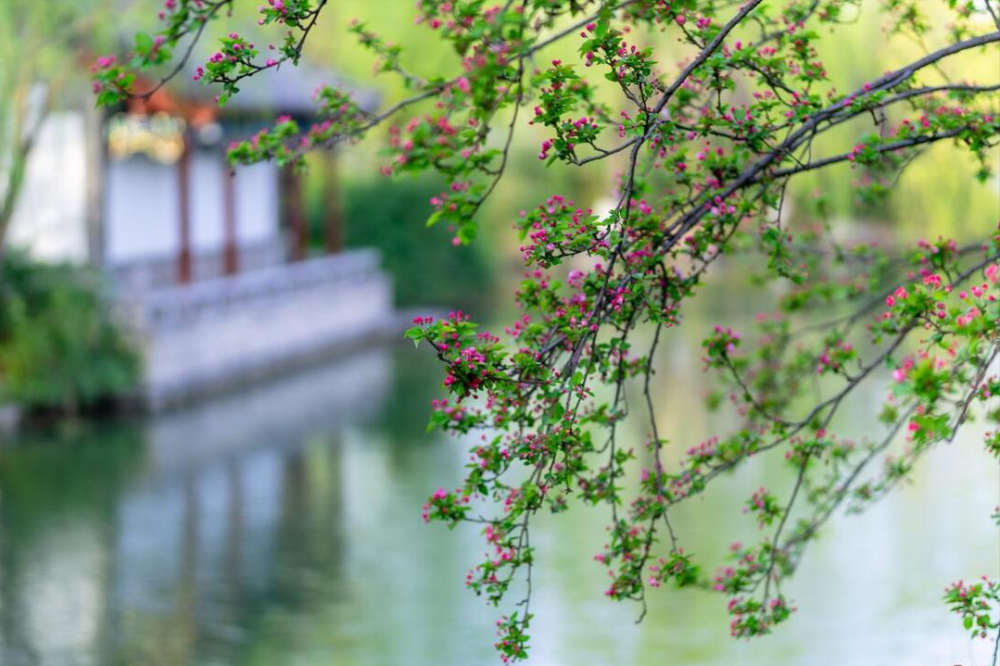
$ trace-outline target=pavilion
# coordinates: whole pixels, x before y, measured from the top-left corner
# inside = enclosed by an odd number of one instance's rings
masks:
[[[391,320],[391,283],[379,267],[380,259],[373,250],[343,251],[343,221],[335,169],[336,151],[324,152],[318,171],[323,176],[322,239],[309,239],[302,176],[270,162],[232,170],[224,158],[229,141],[247,138],[282,114],[308,125],[315,120],[314,89],[323,84],[338,84],[336,76],[307,66],[285,67],[249,79],[223,109],[214,102],[212,89],[180,78],[144,99],[131,101],[107,113],[93,109],[93,100],[82,96],[80,105],[51,113],[40,131],[28,167],[24,190],[10,230],[10,240],[42,259],[88,263],[104,273],[110,292],[142,344],[146,370],[140,401],[156,409],[297,364],[357,339],[367,339]],[[374,93],[353,89],[361,108],[373,108],[377,102]]]

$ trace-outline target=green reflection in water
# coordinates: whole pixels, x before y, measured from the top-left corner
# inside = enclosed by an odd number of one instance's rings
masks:
[[[0,663],[6,665],[368,665],[461,666],[497,663],[490,647],[495,612],[463,589],[463,573],[484,550],[476,530],[423,526],[418,509],[432,488],[459,482],[468,444],[423,431],[429,398],[436,393],[435,359],[408,348],[368,352],[276,383],[153,420],[91,424],[70,432],[31,433],[0,448]],[[540,554],[534,608],[538,614],[532,665],[795,665],[981,663],[989,645],[971,646],[939,602],[941,588],[952,579],[996,570],[997,544],[987,518],[997,493],[997,471],[970,438],[934,453],[921,468],[915,483],[864,516],[839,519],[811,552],[790,591],[802,610],[778,635],[747,644],[728,638],[723,598],[699,593],[654,593],[644,624],[633,624],[640,609],[603,599],[604,574],[591,558],[603,542],[604,512],[579,509],[539,520],[533,538]],[[717,489],[680,511],[674,520],[689,549],[718,561],[732,537],[751,538],[755,531],[739,510],[739,501],[760,484],[779,487],[788,482],[785,471],[749,465]],[[657,400],[661,421],[680,451],[723,426],[702,411],[697,334],[709,317],[696,317],[662,359]],[[850,409],[851,426],[861,432],[873,423],[871,396],[859,396]],[[640,440],[644,425],[634,421],[628,436]],[[717,303],[719,313],[751,304]]]

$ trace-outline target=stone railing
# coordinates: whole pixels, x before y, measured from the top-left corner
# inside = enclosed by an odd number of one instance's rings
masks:
[[[220,277],[184,285],[171,286],[131,296],[126,296],[123,300],[137,306],[133,314],[140,317],[138,323],[147,330],[152,332],[188,324],[208,316],[223,316],[230,311],[261,304],[269,299],[287,298],[298,292],[308,291],[320,287],[338,286],[344,290],[371,280],[384,278],[380,265],[380,256],[376,250],[355,250],[347,253],[322,257],[294,263],[272,266],[227,277]]]
[[[110,281],[119,292],[132,294],[168,288],[177,284],[178,268],[176,256],[166,256],[123,262],[108,266],[106,270]],[[270,240],[264,242],[240,244],[238,261],[241,272],[252,272],[282,264],[287,253],[285,247],[280,241]],[[221,248],[209,251],[197,251],[192,254],[192,274],[195,281],[209,280],[225,276],[223,252]]]
[[[145,360],[145,377],[142,399],[150,407],[158,409],[238,385],[255,378],[312,362],[321,355],[342,351],[388,333],[396,324],[393,314],[391,281],[379,267],[380,257],[374,250],[363,250],[257,270],[237,275],[120,297],[120,304],[142,344]]]

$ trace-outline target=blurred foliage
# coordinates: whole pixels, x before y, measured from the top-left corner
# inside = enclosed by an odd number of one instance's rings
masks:
[[[470,308],[484,305],[490,295],[491,279],[483,244],[455,248],[450,243],[451,233],[443,228],[425,229],[429,211],[428,200],[442,189],[440,185],[428,180],[401,180],[393,182],[379,179],[347,185],[343,194],[345,209],[345,242],[347,247],[375,247],[381,252],[383,265],[393,276],[397,304],[405,306],[428,305]]]
[[[858,174],[845,164],[804,174],[793,180],[787,193],[788,213],[806,225],[818,216],[827,217],[844,235],[872,237],[892,243],[947,234],[960,239],[997,217],[1000,201],[997,180],[980,185],[972,177],[976,166],[954,146],[941,144],[914,161],[882,199],[856,197]],[[416,3],[391,0],[343,0],[331,6],[316,30],[324,37],[311,42],[304,56],[312,65],[331,70],[360,86],[373,88],[381,95],[383,107],[412,93],[398,76],[374,76],[374,61],[360,52],[356,37],[347,30],[354,18],[368,24],[390,43],[408,44],[401,65],[421,77],[460,71],[459,57],[431,31],[416,23]],[[481,212],[481,239],[475,243],[503,279],[516,280],[520,270],[511,209],[532,207],[554,192],[573,199],[581,206],[596,206],[614,196],[614,178],[623,161],[608,160],[592,170],[573,167],[545,169],[536,156],[545,133],[537,127],[525,127],[515,136],[508,173]],[[920,56],[925,47],[905,36],[887,33],[882,9],[870,2],[861,9],[861,15],[838,28],[837,44],[822,44],[820,53],[836,86],[843,91],[859,87],[870,77]],[[370,139],[340,152],[343,174],[356,181],[375,177],[385,159],[379,152],[390,124],[374,129]],[[837,153],[873,129],[870,120],[846,125],[814,145],[815,157]],[[962,79],[991,81],[1000,76],[1000,63],[972,54],[955,60]],[[634,35],[637,44],[653,46],[669,60],[683,60],[689,54],[663,31]],[[574,42],[552,46],[535,65],[542,66],[551,58],[580,62]],[[378,179],[378,184],[357,185],[406,198],[414,185]],[[397,273],[397,288],[405,291],[407,281],[423,279],[422,270],[437,271],[426,262],[411,264],[413,273]],[[415,220],[431,214],[425,197],[409,213]],[[349,236],[359,239],[355,209],[345,216]],[[617,90],[612,85],[598,93],[607,102],[616,101]],[[409,239],[422,246],[429,234],[421,231]],[[435,238],[432,244],[444,256],[452,252]],[[413,115],[425,113],[431,107],[414,104]],[[500,286],[505,293],[515,288],[513,283]],[[935,30],[948,30],[944,20]],[[412,302],[401,295],[400,304]],[[949,168],[935,168],[944,162]]]
[[[886,197],[875,200],[856,197],[858,174],[845,164],[804,174],[791,181],[787,199],[794,207],[791,214],[805,223],[819,215],[814,204],[824,204],[822,213],[851,236],[870,234],[872,221],[882,226],[874,235],[899,242],[942,235],[964,238],[987,222],[995,223],[1000,207],[1000,182],[993,180],[984,185],[974,181],[975,166],[956,146],[941,144],[911,163],[894,188],[887,188]],[[310,44],[305,57],[320,66],[332,67],[350,79],[376,88],[383,96],[383,105],[411,94],[397,76],[373,76],[373,60],[359,56],[357,41],[347,30],[352,18],[368,24],[389,42],[407,45],[402,66],[411,72],[423,76],[459,71],[458,57],[433,32],[416,23],[416,3],[385,0],[340,0],[318,28],[325,37]],[[590,206],[613,195],[614,174],[622,168],[622,161],[607,160],[600,168],[581,170],[574,167],[543,169],[535,156],[545,133],[534,127],[526,127],[515,137],[509,172],[481,213],[483,236],[477,244],[487,247],[492,258],[515,265],[517,242],[511,229],[514,219],[499,218],[497,213],[508,215],[512,207],[530,208],[555,192],[577,200],[579,205]],[[837,42],[821,43],[820,55],[839,90],[857,89],[871,77],[923,55],[925,46],[904,35],[887,33],[884,11],[872,1],[838,28]],[[956,68],[947,75],[968,80],[995,81],[1000,74],[1000,63],[972,52],[955,60]],[[872,130],[871,121],[848,124],[813,147],[817,157],[838,152]],[[353,173],[376,173],[383,160],[376,154],[383,128],[374,131],[373,139],[351,149],[346,157]],[[666,31],[634,35],[635,42],[667,55],[664,64],[690,56]],[[535,65],[544,66],[551,57],[580,63],[575,43],[571,40],[548,49]],[[946,3],[926,9],[942,18],[933,30],[948,31]],[[602,92],[604,102],[615,102],[618,92],[612,85]],[[415,105],[414,114],[423,113],[427,108]],[[739,37],[754,38],[752,31]]]
[[[0,287],[0,401],[17,403],[32,411],[58,410],[73,413],[98,406],[132,388],[138,379],[139,359],[126,336],[116,324],[101,296],[96,276],[85,269],[66,264],[35,263],[22,254],[11,252],[4,257]]]
[[[880,223],[884,229],[875,231],[876,236],[891,236],[898,242],[943,236],[965,239],[996,223],[1000,210],[1000,181],[995,177],[983,185],[975,180],[976,167],[965,151],[950,142],[934,146],[911,163],[896,182],[888,182],[884,197],[868,199],[858,196],[858,173],[845,164],[804,174],[791,181],[788,195],[796,206],[796,217],[814,217],[819,203],[824,215],[846,227],[855,227],[850,235],[871,233],[871,222]],[[831,78],[841,90],[857,89],[867,82],[866,77],[896,68],[926,54],[926,45],[907,36],[887,33],[885,21],[878,6],[867,4],[859,20],[839,27],[837,42],[821,43],[819,57],[826,65]],[[976,51],[957,56],[946,71],[939,69],[925,73],[928,84],[944,83],[951,79],[994,82],[1000,77],[1000,62]],[[815,156],[833,154],[857,143],[861,136],[877,129],[876,118],[870,117],[841,127],[814,145]],[[892,126],[904,115],[901,108],[888,116],[885,123]],[[928,7],[927,12],[946,17],[946,9],[942,2],[940,7]],[[950,26],[943,19],[932,29],[945,34]],[[994,163],[1000,168],[1000,154],[994,148]]]

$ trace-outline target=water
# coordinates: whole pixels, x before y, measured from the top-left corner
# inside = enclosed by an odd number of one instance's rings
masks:
[[[341,665],[472,666],[498,663],[491,647],[495,612],[463,588],[464,573],[484,550],[476,530],[422,525],[419,506],[434,487],[456,483],[461,476],[466,443],[424,433],[428,403],[439,377],[434,360],[409,348],[374,350],[231,397],[157,419],[80,425],[24,434],[0,448],[0,663],[4,666],[78,666]],[[939,600],[947,582],[998,571],[998,542],[988,517],[998,499],[998,471],[970,437],[936,452],[921,466],[915,481],[863,516],[840,518],[812,549],[789,591],[801,609],[776,635],[749,643],[729,639],[723,597],[697,592],[653,591],[648,617],[636,626],[637,607],[603,599],[604,574],[591,559],[603,541],[604,512],[580,510],[539,521],[532,540],[538,547],[532,665],[873,665],[985,664],[991,645],[970,642]],[[765,479],[761,469],[749,468],[675,517],[690,551],[720,553],[733,537],[754,534],[736,504]],[[685,447],[718,426],[699,411],[699,363],[691,339],[668,348],[657,398],[666,430]],[[872,402],[863,395],[851,409],[858,423],[867,423]]]

